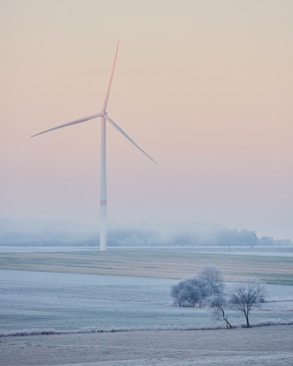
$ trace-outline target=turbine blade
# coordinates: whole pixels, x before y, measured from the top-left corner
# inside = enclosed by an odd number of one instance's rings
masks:
[[[116,49],[116,51],[113,64],[111,73],[109,81],[108,86],[105,97],[103,105],[103,107],[102,111],[105,112],[107,107],[109,97],[112,83],[114,73],[116,64],[117,56],[118,55],[119,41],[118,41]]]
[[[88,121],[89,120],[102,116],[102,114],[100,113],[92,115],[83,118],[66,123],[49,129],[45,130],[31,136],[32,137],[34,137],[51,131],[65,127],[72,125],[77,124]]]
[[[125,131],[120,128],[108,115],[105,115],[106,120],[114,127],[127,139],[139,150],[147,157],[152,161],[157,164],[157,162],[148,154],[132,139],[127,135]]]

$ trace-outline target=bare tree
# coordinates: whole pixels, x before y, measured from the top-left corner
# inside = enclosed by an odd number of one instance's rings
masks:
[[[259,306],[264,300],[264,286],[262,282],[257,280],[250,280],[248,281],[244,281],[234,286],[231,291],[230,295],[230,299],[229,301],[232,307],[232,309],[237,310],[243,313],[245,317],[247,327],[250,327],[249,316],[251,310]]]
[[[211,309],[212,307],[213,313],[214,315],[217,320],[221,320],[225,321],[227,329],[228,328],[232,328],[232,326],[229,320],[228,321],[228,316],[226,313],[225,309],[228,305],[227,300],[224,294],[222,295],[216,296],[215,298],[211,300],[210,304],[209,305]]]

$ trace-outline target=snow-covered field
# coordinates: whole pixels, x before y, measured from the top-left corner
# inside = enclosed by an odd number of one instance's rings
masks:
[[[192,328],[199,329],[220,327],[225,325],[213,319],[211,312],[205,309],[175,308],[172,304],[170,293],[171,286],[178,280],[120,276],[104,276],[46,272],[12,271],[1,270],[0,275],[0,291],[1,295],[0,308],[0,335],[11,334],[21,332],[28,334],[33,331],[70,331],[138,329],[181,329]],[[293,320],[293,286],[266,285],[266,297],[267,301],[262,308],[251,313],[251,324],[271,322],[278,323],[287,323]],[[242,314],[231,312],[229,319],[233,325],[239,325],[245,322]]]
[[[178,280],[136,277],[116,276],[1,270],[0,275],[0,366],[20,365],[115,366],[147,366],[235,365],[274,366],[293,365],[293,325],[277,325],[245,329],[240,327],[230,330],[223,330],[224,324],[213,319],[210,312],[204,309],[185,309],[173,307],[169,289]],[[251,323],[290,323],[293,318],[293,286],[266,285],[266,302],[261,309],[251,312]],[[231,313],[229,319],[233,325],[243,324],[244,320],[241,314]],[[222,329],[206,330],[201,329],[218,327]],[[21,334],[27,336],[15,336]]]

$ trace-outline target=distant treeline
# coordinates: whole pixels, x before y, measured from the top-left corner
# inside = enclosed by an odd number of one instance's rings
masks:
[[[193,229],[177,229],[172,226],[172,231],[167,226],[156,229],[152,229],[148,227],[142,228],[115,228],[109,229],[108,236],[108,244],[111,246],[224,246],[228,247],[233,246],[272,246],[293,245],[293,243],[290,239],[279,240],[266,236],[260,237],[253,231],[245,229],[235,229],[221,228],[206,230],[205,231]],[[22,222],[5,219],[0,219],[0,245],[22,245],[45,246],[72,245],[81,246],[96,246],[99,241],[99,232],[91,227],[87,227],[73,223],[47,223],[35,221],[26,222]]]
[[[110,230],[108,237],[109,244],[117,246],[136,245],[147,246],[158,245],[167,246],[171,245],[176,246],[227,246],[263,246],[286,245],[293,245],[293,243],[290,239],[277,240],[271,237],[264,236],[259,238],[254,231],[244,229],[240,230],[234,229],[224,229],[204,234],[193,232],[177,232],[166,236],[157,231],[139,230]]]

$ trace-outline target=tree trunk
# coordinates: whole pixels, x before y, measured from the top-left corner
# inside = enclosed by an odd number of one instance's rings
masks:
[[[245,314],[247,328],[251,327],[250,326],[248,314]]]

